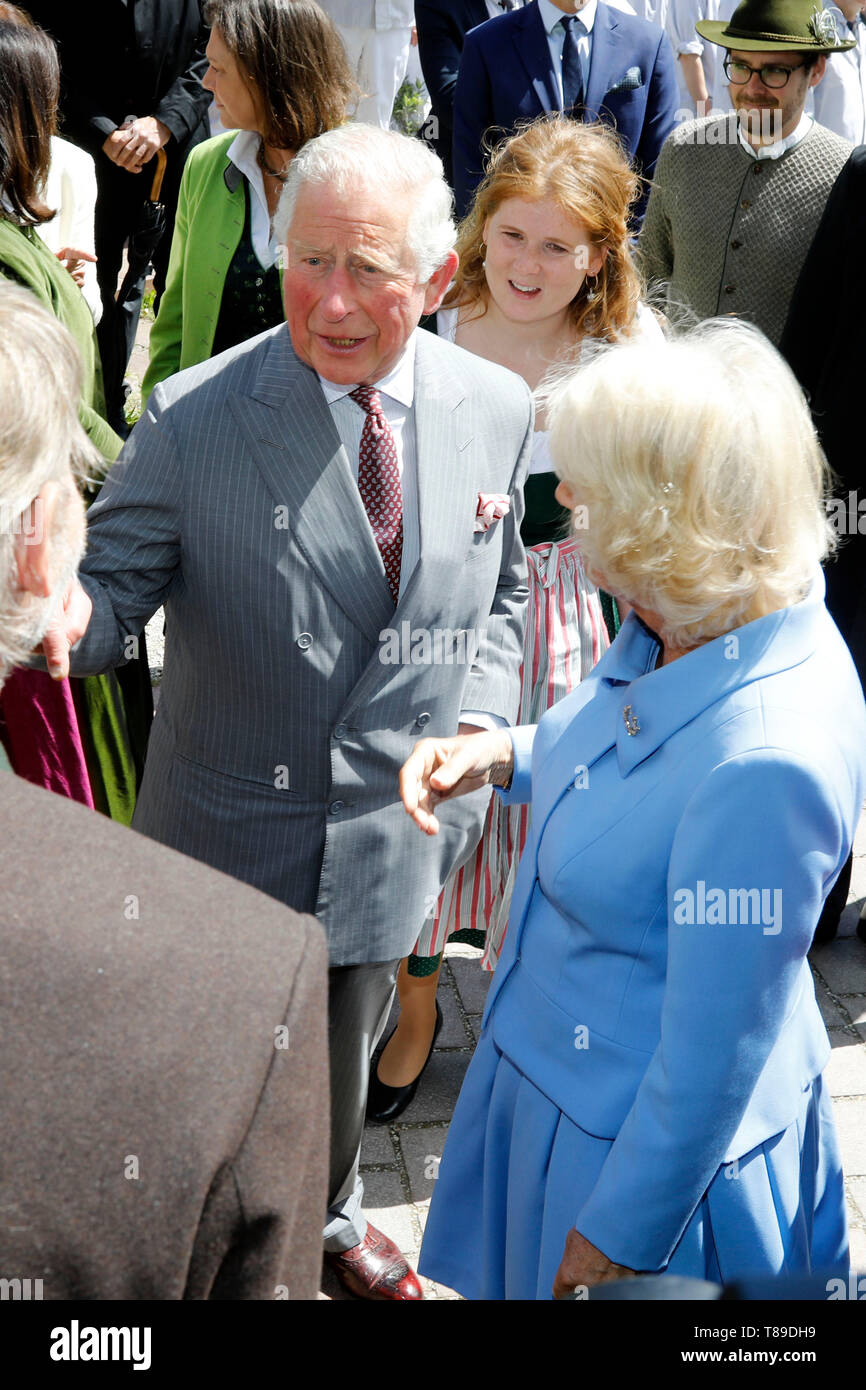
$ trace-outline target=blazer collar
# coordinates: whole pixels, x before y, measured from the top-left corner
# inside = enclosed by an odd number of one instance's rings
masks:
[[[669,738],[720,699],[757,681],[803,663],[816,650],[824,611],[824,576],[819,570],[806,597],[796,605],[767,615],[706,643],[656,671],[654,664],[659,642],[632,613],[628,619],[599,672],[601,685],[622,700],[615,731],[619,770],[624,777],[659,748]]]
[[[526,72],[539,104],[539,112],[560,110],[559,91],[552,65],[547,36],[537,1],[507,16],[512,25],[512,38],[518,58]]]
[[[604,98],[612,83],[623,74],[619,72],[622,37],[617,18],[617,13],[608,4],[598,4],[594,26],[585,104],[590,115],[598,113],[604,102]]]
[[[316,373],[295,356],[287,327],[282,326],[266,340],[266,349],[258,359],[258,371],[246,390],[232,392],[227,400],[276,505],[285,507],[287,523],[323,585],[355,625],[374,642],[393,614],[393,604],[360,495]]]
[[[436,585],[465,557],[471,545],[477,502],[470,473],[463,466],[463,453],[471,439],[460,406],[466,394],[455,358],[461,354],[421,331],[416,340],[414,413],[418,475],[421,558],[405,586],[395,610],[359,491],[317,375],[296,357],[287,328],[282,326],[265,339],[265,349],[257,358],[257,370],[246,386],[230,394],[228,402],[275,503],[287,507],[287,524],[325,587],[355,625],[376,643],[382,630],[427,604],[435,612],[442,593],[426,592],[425,583]]]
[[[803,663],[815,651],[825,619],[823,574],[817,574],[809,593],[801,603],[759,619],[696,649],[657,671],[658,639],[631,613],[615,641],[587,679],[548,712],[535,742],[540,745],[533,763],[533,805],[535,814],[549,813],[579,775],[615,747],[620,775],[626,777],[682,728],[727,695],[758,680]],[[637,730],[629,734],[625,711]]]

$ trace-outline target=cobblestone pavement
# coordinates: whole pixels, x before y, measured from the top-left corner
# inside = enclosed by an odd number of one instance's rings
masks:
[[[367,1125],[362,1152],[362,1170],[366,1193],[365,1209],[371,1222],[393,1238],[415,1268],[437,1168],[451,1114],[478,1035],[490,975],[479,967],[480,952],[465,946],[448,947],[438,995],[444,1018],[437,1045],[415,1100],[394,1126]],[[866,1272],[866,946],[854,935],[859,910],[866,896],[866,813],[858,831],[849,903],[838,939],[813,953],[812,962],[818,998],[833,1048],[825,1077],[832,1095],[846,1178],[853,1267]],[[143,319],[128,373],[136,388],[146,368],[149,323]],[[162,611],[148,625],[147,640],[150,665],[162,673]],[[349,1298],[329,1271],[323,1270],[322,1296],[340,1300]],[[456,1293],[423,1280],[427,1299],[457,1299]],[[397,1014],[396,1003],[384,1036],[389,1035]]]

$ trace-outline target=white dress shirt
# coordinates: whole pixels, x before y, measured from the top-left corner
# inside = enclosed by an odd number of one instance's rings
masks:
[[[539,11],[545,29],[558,91],[561,109],[563,100],[562,63],[565,36],[564,29],[560,22],[565,17],[563,11],[559,9],[549,0],[538,0]],[[599,0],[589,0],[577,14],[588,33],[578,35],[578,50],[580,54],[585,92],[587,84],[591,57],[592,33]]]
[[[380,395],[382,410],[390,426],[394,440],[401,485],[403,513],[403,541],[399,590],[401,597],[420,558],[420,525],[416,434],[414,409],[415,361],[416,334],[413,332],[400,359],[387,375],[374,384]],[[358,481],[360,445],[367,412],[349,396],[356,386],[332,383],[320,375],[319,379],[341,441],[346,449],[354,481]],[[506,721],[495,715],[474,711],[461,711],[460,722],[488,729],[506,727]]]
[[[862,14],[849,24],[835,5],[829,5],[830,12],[834,15],[838,32],[843,40],[854,38],[857,46],[849,50],[828,55],[825,73],[818,85],[809,92],[806,110],[811,110],[819,123],[856,145],[866,143],[866,27]]]
[[[261,169],[257,157],[262,138],[256,132],[240,131],[227,150],[228,159],[245,175],[250,191],[251,240],[254,252],[263,268],[270,269],[276,262],[279,248],[277,240],[273,235]]]
[[[813,118],[804,112],[796,128],[786,137],[767,145],[755,148],[749,142],[743,132],[742,125],[738,123],[738,137],[741,145],[751,157],[758,161],[778,159],[789,150],[795,147],[807,135],[813,124]]]

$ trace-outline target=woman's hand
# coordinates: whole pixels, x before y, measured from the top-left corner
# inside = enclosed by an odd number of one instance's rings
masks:
[[[438,834],[440,826],[433,810],[439,803],[450,798],[467,794],[489,784],[507,785],[513,765],[513,746],[507,728],[447,738],[427,738],[418,742],[400,772],[400,791],[405,809],[423,831],[430,835]]]
[[[83,287],[85,276],[85,262],[95,263],[97,259],[95,255],[83,250],[70,247],[64,247],[56,253],[58,259],[65,267],[79,288]]]
[[[555,1299],[561,1299],[578,1287],[587,1288],[599,1284],[625,1278],[635,1277],[635,1271],[625,1266],[614,1263],[579,1233],[576,1229],[571,1229],[567,1237],[564,1254],[553,1284],[553,1295]]]

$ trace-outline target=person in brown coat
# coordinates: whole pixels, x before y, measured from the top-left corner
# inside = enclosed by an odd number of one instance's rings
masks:
[[[0,1273],[10,1286],[45,1299],[311,1299],[318,1293],[328,1165],[326,954],[320,925],[247,886],[17,777],[0,769],[0,975],[0,1122],[4,1136],[0,1183]],[[21,287],[0,284],[0,681],[38,642],[81,557],[85,522],[72,472],[92,464],[92,448],[76,419],[80,366],[71,336]]]

